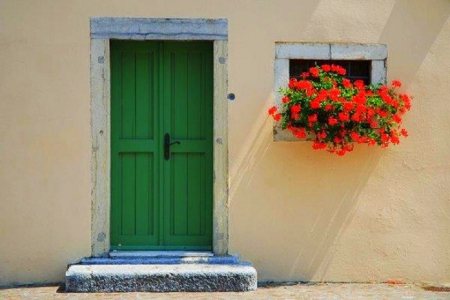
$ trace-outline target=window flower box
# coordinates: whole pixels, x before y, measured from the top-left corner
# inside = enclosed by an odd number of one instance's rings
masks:
[[[308,138],[313,141],[313,149],[323,149],[341,156],[353,150],[355,143],[376,146],[387,147],[392,144],[399,144],[401,136],[405,137],[409,134],[402,126],[402,117],[411,107],[410,97],[406,94],[397,93],[397,89],[401,87],[401,82],[397,80],[392,81],[391,86],[379,84],[371,84],[367,85],[361,80],[351,81],[345,77],[346,71],[342,66],[326,64],[310,68],[309,72],[303,72],[299,80],[291,78],[287,87],[280,90],[282,97],[281,107],[274,106],[269,109],[269,113],[283,130],[287,130],[298,139]]]

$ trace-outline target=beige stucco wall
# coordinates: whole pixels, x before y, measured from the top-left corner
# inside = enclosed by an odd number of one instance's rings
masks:
[[[388,0],[366,1],[357,0],[209,1],[192,0],[130,1],[34,1],[0,0],[0,284],[62,281],[66,265],[90,254],[91,199],[90,172],[90,55],[89,18],[95,16],[225,18],[229,19],[229,90],[236,94],[236,100],[229,103],[230,189],[230,253],[237,253],[254,264],[261,280],[383,281],[392,278],[408,281],[427,281],[450,282],[450,99],[450,2],[446,0]],[[383,150],[361,146],[344,158],[313,150],[308,142],[286,143],[272,141],[272,122],[265,114],[273,99],[275,41],[383,43],[388,47],[388,79],[399,78],[404,82],[403,90],[415,96],[412,110],[404,119],[411,136],[398,146]]]

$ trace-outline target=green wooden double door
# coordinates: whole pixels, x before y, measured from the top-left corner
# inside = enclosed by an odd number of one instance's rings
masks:
[[[122,41],[111,41],[111,228],[111,248],[126,250],[210,250],[212,245],[213,125],[213,50],[211,42]]]

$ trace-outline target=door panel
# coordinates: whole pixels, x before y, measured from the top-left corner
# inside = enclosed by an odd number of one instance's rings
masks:
[[[210,248],[212,241],[212,160],[213,153],[212,138],[212,44],[178,43],[166,43],[164,50],[164,89],[167,101],[164,102],[164,110],[169,112],[164,122],[164,128],[171,132],[173,141],[179,141],[181,144],[172,146],[172,154],[169,164],[165,164],[166,174],[172,174],[166,177],[165,194],[169,196],[170,200],[165,208],[165,215],[170,217],[164,221],[164,240],[171,245],[199,246],[203,245]]]
[[[158,163],[156,159],[159,153],[158,146],[158,117],[157,113],[158,105],[158,91],[159,49],[157,44],[149,43],[111,41],[111,48],[111,138],[112,142],[111,153],[111,246],[119,249],[132,245],[157,244],[159,237],[159,204],[157,200],[159,196],[159,190],[157,181],[158,173]]]
[[[159,42],[111,41],[111,68],[112,106],[111,126],[112,130],[111,173],[112,182],[111,193],[111,249],[211,249],[212,237],[212,118],[213,111],[212,78],[212,42]],[[170,160],[164,159],[164,137],[166,133],[170,134],[172,141],[180,143],[171,146]]]

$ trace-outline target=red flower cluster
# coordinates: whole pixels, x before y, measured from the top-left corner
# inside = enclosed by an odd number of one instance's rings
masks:
[[[283,89],[282,108],[280,112],[275,106],[269,109],[269,113],[277,121],[281,121],[282,128],[290,131],[295,137],[304,138],[309,134],[314,134],[313,149],[323,149],[342,156],[354,149],[354,143],[366,144],[370,146],[377,145],[385,148],[390,144],[398,144],[400,135],[406,137],[408,134],[406,130],[401,128],[402,115],[411,108],[411,100],[407,94],[398,94],[395,89],[401,87],[401,81],[394,80],[391,87],[380,85],[365,85],[363,81],[357,80],[353,82],[343,77],[346,73],[345,69],[338,65],[326,65],[316,66],[301,74],[302,80],[291,79],[288,84],[288,89]]]
[[[277,112],[277,108],[278,107],[275,106],[271,107],[268,111],[269,115],[272,115],[275,121],[279,121],[281,118],[281,114]]]

